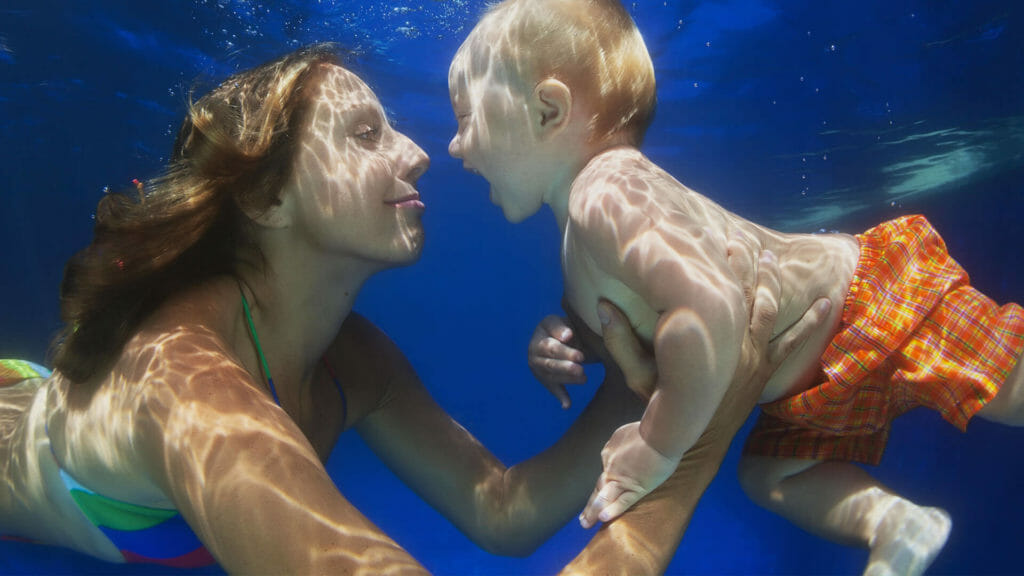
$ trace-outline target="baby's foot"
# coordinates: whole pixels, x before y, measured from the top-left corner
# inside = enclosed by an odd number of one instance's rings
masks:
[[[943,509],[932,507],[921,507],[899,497],[893,504],[876,527],[875,533],[870,544],[871,552],[864,576],[903,575],[916,576],[922,574],[931,564],[946,543],[951,527],[950,515]]]

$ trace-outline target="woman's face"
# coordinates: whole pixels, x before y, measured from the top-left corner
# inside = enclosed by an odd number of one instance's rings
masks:
[[[407,264],[416,260],[422,248],[423,232],[421,217],[424,207],[415,188],[416,182],[429,166],[429,158],[414,142],[390,126],[379,101],[370,88],[354,74],[333,64],[323,71],[322,81],[313,94],[307,130],[301,139],[292,178],[284,194],[294,194],[297,229],[316,249],[385,265]]]

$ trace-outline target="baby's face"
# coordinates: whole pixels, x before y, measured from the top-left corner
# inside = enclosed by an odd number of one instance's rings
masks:
[[[463,161],[464,168],[485,178],[491,185],[491,201],[502,208],[507,219],[512,222],[518,222],[532,215],[543,205],[545,187],[536,174],[539,158],[535,158],[537,146],[530,124],[531,120],[527,99],[517,77],[511,79],[500,63],[492,59],[483,65],[479,59],[488,57],[479,53],[471,55],[465,44],[453,61],[449,76],[449,85],[451,102],[458,124],[457,132],[448,145],[450,155]],[[471,63],[470,58],[478,60]]]

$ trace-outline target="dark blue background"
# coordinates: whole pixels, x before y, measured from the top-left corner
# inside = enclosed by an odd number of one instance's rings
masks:
[[[164,162],[190,90],[201,92],[226,75],[311,41],[335,41],[359,51],[358,70],[375,88],[397,125],[430,153],[434,165],[421,181],[428,241],[422,260],[414,266],[381,274],[369,283],[356,308],[377,322],[403,347],[440,403],[509,464],[545,448],[566,428],[593,389],[578,394],[568,414],[534,382],[525,364],[525,346],[537,320],[558,310],[561,289],[555,226],[547,211],[514,227],[487,201],[487,185],[446,156],[446,145],[454,129],[446,88],[447,62],[483,8],[478,0],[397,2],[185,0],[72,2],[3,0],[0,4],[0,291],[0,356],[41,360],[58,323],[57,290],[64,261],[90,239],[92,210],[105,187],[119,188],[154,174]],[[659,108],[644,151],[684,182],[750,219],[787,231],[839,230],[853,233],[897,215],[921,211],[931,219],[979,288],[1000,302],[1024,300],[1021,250],[1024,212],[1024,4],[1009,0],[901,0],[825,1],[755,0],[683,1],[640,0],[628,4],[647,40],[659,79]],[[897,420],[885,459],[874,473],[914,501],[947,508],[954,518],[953,534],[931,572],[938,574],[1024,574],[1020,558],[1024,432],[975,420],[964,436],[930,412],[916,411]],[[734,477],[739,440],[704,498],[670,570],[674,574],[854,574],[864,569],[866,551],[832,545],[804,533],[747,501]],[[484,554],[405,488],[351,434],[344,437],[328,467],[347,497],[436,574],[551,574],[573,556],[590,536],[572,523],[529,559],[506,559]],[[0,573],[139,573],[139,567],[120,567],[62,550],[1,542]]]

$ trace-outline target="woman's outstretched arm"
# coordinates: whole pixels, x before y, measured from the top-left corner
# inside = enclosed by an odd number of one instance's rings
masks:
[[[371,387],[378,391],[364,417],[353,407],[360,420],[356,429],[379,458],[407,485],[482,548],[496,554],[522,556],[530,553],[571,520],[576,518],[601,470],[600,450],[609,436],[619,426],[640,416],[644,404],[624,385],[619,371],[607,371],[605,380],[581,414],[561,438],[535,456],[508,467],[435,402],[400,349],[367,320],[354,315],[347,322],[334,349],[338,355],[334,361],[341,380]],[[506,413],[493,415],[493,419],[505,422],[511,435],[520,427],[529,425],[531,414]]]
[[[221,348],[218,339],[202,334],[186,333],[167,339],[155,354],[164,354],[149,364],[157,368],[146,376],[149,382],[165,383],[145,387],[139,409],[132,415],[111,414],[110,421],[128,418],[135,422],[130,444],[147,476],[162,489],[215,558],[230,573],[286,574],[423,575],[427,571],[341,495],[313,447],[296,424],[261,390],[259,384]],[[122,395],[134,394],[143,385],[135,381]]]

